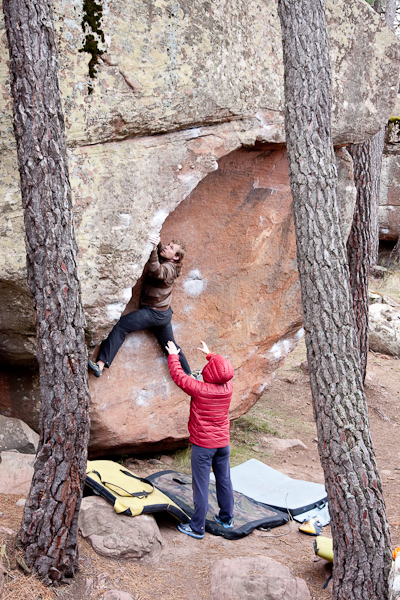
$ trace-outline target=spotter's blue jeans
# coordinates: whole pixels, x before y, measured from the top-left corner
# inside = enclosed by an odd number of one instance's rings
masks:
[[[220,510],[219,515],[220,519],[226,522],[230,520],[233,516],[234,499],[230,473],[230,466],[229,462],[230,452],[230,445],[222,448],[211,449],[205,448],[192,444],[191,457],[192,479],[194,510],[190,525],[196,533],[204,533],[206,517],[208,510],[209,478],[212,466],[216,481],[216,490],[218,503]]]

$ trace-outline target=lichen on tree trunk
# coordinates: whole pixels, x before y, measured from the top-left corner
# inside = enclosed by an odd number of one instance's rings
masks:
[[[41,392],[40,437],[32,484],[25,507],[21,530],[21,537],[27,564],[47,583],[60,582],[66,577],[73,575],[77,567],[77,519],[84,485],[89,427],[88,411],[89,395],[87,379],[83,313],[77,262],[77,248],[74,232],[63,114],[58,79],[57,54],[50,5],[47,0],[2,0],[10,54],[10,76],[14,107],[14,129],[16,138],[25,224],[28,280],[35,308]]]
[[[367,407],[362,382],[351,296],[346,251],[340,232],[336,199],[336,172],[330,126],[331,102],[331,83],[324,3],[320,0],[279,0],[278,8],[282,29],[285,81],[285,125],[296,234],[298,265],[302,296],[304,325],[314,410],[318,434],[318,445],[327,490],[334,547],[333,598],[343,600],[387,599],[388,577],[390,566],[390,537],[381,484],[369,430]]]

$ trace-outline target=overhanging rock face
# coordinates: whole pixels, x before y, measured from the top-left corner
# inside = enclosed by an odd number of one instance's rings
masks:
[[[175,285],[173,302],[175,338],[184,350],[192,369],[205,365],[204,355],[197,350],[201,339],[206,339],[211,349],[228,357],[235,369],[234,392],[230,416],[235,419],[248,410],[268,386],[280,361],[290,352],[300,339],[302,318],[286,153],[283,146],[272,145],[258,150],[240,149],[222,158],[216,171],[205,178],[165,221],[162,232],[166,240],[178,237],[187,241],[188,250],[183,273]],[[92,428],[91,453],[100,453],[104,447],[112,447],[123,452],[137,448],[172,447],[187,437],[189,398],[177,388],[170,378],[165,358],[151,334],[143,332],[129,335],[109,370],[105,370],[100,379],[91,378]],[[337,159],[339,178],[339,200],[343,236],[348,235],[355,198],[355,191],[349,170],[349,155],[342,149]],[[140,284],[135,289],[127,310],[136,308]]]
[[[175,284],[173,304],[176,341],[183,347],[192,369],[205,366],[204,354],[196,350],[203,338],[214,351],[228,356],[235,369],[235,390],[231,414],[237,417],[251,406],[270,382],[277,364],[295,345],[301,325],[301,311],[295,255],[295,244],[285,152],[283,148],[255,151],[239,150],[220,160],[219,169],[202,181],[183,203],[165,221],[162,232],[166,240],[176,236],[187,241],[188,251],[183,274]],[[93,379],[91,390],[95,419],[91,445],[93,450],[102,445],[106,436],[116,446],[156,443],[160,437],[172,443],[187,436],[189,398],[177,388],[170,378],[165,359],[149,333],[137,333],[129,336],[110,369],[98,380]]]
[[[78,51],[82,47],[81,3],[58,1],[53,4],[60,52],[60,77],[65,113],[80,269],[89,345],[97,344],[120,316],[143,269],[149,253],[148,235],[160,231],[164,241],[171,235],[184,238],[189,247],[182,280],[177,284],[173,303],[176,336],[194,367],[199,366],[196,351],[199,337],[230,358],[236,368],[233,416],[238,416],[254,402],[272,377],[275,366],[295,342],[301,321],[283,127],[283,71],[279,22],[275,2],[248,2],[244,13],[242,2],[126,2],[104,7],[102,25],[106,40],[92,94],[88,95],[87,55]],[[387,120],[396,95],[399,42],[364,1],[351,3],[336,1],[327,4],[333,79],[333,131],[336,145],[362,141],[377,131]],[[130,336],[110,370],[100,381],[93,381],[92,449],[119,448],[178,441],[186,437],[187,400],[170,381],[165,361],[152,336],[145,333]],[[34,326],[25,281],[24,235],[8,85],[4,26],[0,25],[0,79],[2,91],[0,110],[0,208],[3,217],[0,241],[0,284],[4,290],[3,313],[0,324],[0,351],[3,362],[28,363],[34,356]],[[349,182],[343,184],[344,204],[354,199]],[[8,408],[19,401],[6,399]]]

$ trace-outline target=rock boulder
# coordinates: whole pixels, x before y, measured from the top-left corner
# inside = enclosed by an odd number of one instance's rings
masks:
[[[140,290],[140,277],[149,254],[148,234],[161,231],[164,242],[173,235],[185,239],[189,252],[173,299],[175,333],[193,367],[203,366],[195,349],[201,337],[216,351],[228,355],[235,368],[232,419],[240,415],[254,403],[271,380],[275,368],[297,342],[301,319],[290,193],[284,144],[283,99],[283,70],[279,21],[274,0],[247,2],[244,15],[240,0],[197,3],[180,0],[172,5],[130,1],[106,6],[101,24],[105,39],[96,80],[88,80],[88,56],[82,53],[81,5],[55,0],[54,6],[76,231],[88,345],[92,348],[106,336],[130,300],[133,309]],[[109,372],[98,381],[91,378],[92,406],[91,453],[162,447],[183,442],[187,435],[188,400],[170,381],[165,359],[149,333],[130,335]],[[336,146],[363,141],[383,126],[391,112],[397,91],[399,41],[365,1],[327,1],[333,84],[332,129]],[[3,297],[0,325],[0,356],[3,362],[24,365],[34,362],[35,336],[32,311],[26,284],[24,234],[16,159],[4,24],[0,21],[0,156],[0,211],[3,217],[0,239],[0,285]],[[37,416],[37,397],[29,387],[17,392],[16,378],[7,373],[0,374],[8,393],[0,397],[0,412],[18,417],[30,399],[33,407],[25,420],[31,425]],[[355,200],[348,160],[343,150],[340,194],[349,205]]]
[[[286,452],[286,451],[294,448],[301,449],[307,449],[307,447],[301,440],[297,439],[286,439],[270,437],[264,437],[260,440],[264,446],[270,449],[274,452]]]
[[[34,471],[33,467],[35,456],[31,454],[22,454],[18,452],[11,452],[3,451],[0,455],[0,493],[5,494],[20,494],[27,495],[29,491]]]
[[[25,423],[19,419],[11,418],[0,415],[0,452],[11,450],[16,450],[23,454],[35,454],[37,450],[39,439],[38,434],[34,431]]]
[[[239,557],[232,559],[227,558],[216,562],[213,568],[211,576],[211,590],[212,600],[257,600],[261,599],[266,600],[310,600],[310,594],[305,581],[291,575],[289,568],[266,556],[253,556],[249,557]]]
[[[109,590],[104,594],[103,599],[104,600],[138,600],[138,596],[136,594],[134,598],[131,594],[130,594],[126,592],[118,590]]]
[[[268,386],[279,363],[296,345],[302,334],[302,317],[297,269],[294,231],[285,150],[273,146],[260,150],[238,150],[220,160],[218,170],[204,179],[165,221],[162,232],[167,240],[175,236],[188,240],[188,251],[182,276],[175,285],[173,304],[175,338],[184,349],[192,369],[204,366],[204,355],[197,350],[200,339],[206,339],[211,349],[228,357],[235,369],[234,392],[230,416],[235,419],[248,410]],[[129,335],[111,367],[100,379],[91,378],[92,432],[90,446],[92,454],[100,454],[105,447],[126,451],[134,449],[173,447],[187,437],[188,397],[175,386],[170,377],[164,356],[151,334],[143,332]],[[338,158],[341,186],[338,198],[341,206],[354,206],[352,178],[346,166],[348,158],[343,152]],[[136,308],[138,288],[127,310]]]
[[[157,559],[161,552],[163,541],[157,523],[152,515],[142,515],[131,517],[116,514],[112,506],[101,498],[91,496],[82,499],[81,508],[79,514],[79,528],[83,537],[88,539],[96,552],[103,556],[115,558],[144,559]]]
[[[373,303],[369,309],[369,318],[370,338],[369,336],[370,349],[377,352],[394,356],[400,357],[400,310],[386,304],[378,303]]]
[[[0,561],[0,567],[2,560],[4,565],[8,571],[13,570],[17,568],[16,555],[16,546],[18,535],[18,531],[12,529],[8,527],[0,527],[0,546],[1,550]]]
[[[398,120],[389,123],[387,137],[382,160],[382,164],[379,195],[379,236],[382,241],[397,241],[400,235],[400,99],[398,99],[393,113]]]

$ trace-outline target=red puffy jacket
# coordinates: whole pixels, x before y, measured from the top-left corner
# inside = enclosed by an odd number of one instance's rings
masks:
[[[229,408],[233,390],[232,380],[234,373],[232,365],[222,356],[211,353],[207,355],[208,362],[202,372],[204,382],[198,381],[185,374],[180,364],[178,355],[169,354],[168,363],[172,379],[184,391],[191,396],[190,416],[188,425],[190,442],[204,448],[220,448],[229,445],[230,437]]]

